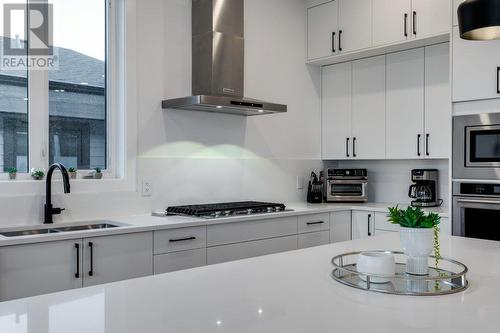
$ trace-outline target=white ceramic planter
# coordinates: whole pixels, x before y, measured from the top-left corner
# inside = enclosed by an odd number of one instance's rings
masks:
[[[401,245],[405,254],[408,256],[406,267],[406,272],[410,274],[419,275],[428,275],[428,259],[433,250],[434,245],[433,232],[434,232],[433,228],[407,228],[401,227],[400,236]]]

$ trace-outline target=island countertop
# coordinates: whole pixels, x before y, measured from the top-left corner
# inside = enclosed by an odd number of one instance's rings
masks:
[[[500,332],[500,242],[454,237],[441,237],[441,254],[458,260],[469,266],[469,288],[464,292],[452,295],[424,297],[388,295],[368,292],[347,287],[331,279],[331,257],[349,251],[382,249],[400,250],[398,234],[388,234],[380,236],[271,255],[86,288],[0,303],[0,332],[46,333],[75,332],[109,333],[154,332],[262,332],[420,332]]]

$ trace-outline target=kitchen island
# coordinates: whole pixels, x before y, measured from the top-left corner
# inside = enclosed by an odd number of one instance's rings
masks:
[[[452,237],[441,237],[441,255],[459,260],[469,267],[469,288],[464,292],[446,296],[430,297],[401,296],[372,293],[347,287],[330,279],[332,257],[343,252],[376,249],[400,250],[398,233],[254,258],[69,291],[0,303],[0,332],[45,332],[49,333],[68,332],[116,333],[143,332],[331,332],[500,332],[500,242]]]

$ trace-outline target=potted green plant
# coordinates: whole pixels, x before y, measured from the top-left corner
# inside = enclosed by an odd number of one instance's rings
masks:
[[[16,179],[17,173],[17,168],[13,167],[6,169],[6,171],[7,171],[9,175],[9,179],[12,180]]]
[[[436,259],[436,266],[437,268],[440,256],[439,247],[439,230],[438,226],[440,222],[440,215],[430,212],[426,214],[419,208],[408,207],[405,211],[397,206],[389,209],[389,213],[388,217],[390,222],[401,226],[400,236],[402,249],[408,257],[406,267],[406,272],[415,275],[428,275],[428,259],[433,249]]]
[[[31,168],[31,175],[34,180],[42,180],[44,178],[45,174],[45,173],[44,169],[37,169],[33,168],[32,170]]]
[[[102,172],[101,168],[97,167],[96,166],[93,170],[93,175],[94,179],[101,179],[102,177]]]
[[[77,175],[77,169],[74,167],[70,167],[69,169],[68,167],[68,172],[71,179],[76,179]]]

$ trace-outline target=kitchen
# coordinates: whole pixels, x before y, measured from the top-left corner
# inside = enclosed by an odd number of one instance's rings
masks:
[[[118,35],[108,55],[114,65],[111,76],[124,85],[112,85],[115,109],[127,111],[109,116],[110,173],[103,167],[103,180],[79,166],[77,179],[69,179],[71,193],[65,194],[59,171],[54,169],[51,191],[52,207],[54,224],[42,224],[46,216],[48,174],[41,182],[21,173],[12,182],[5,173],[2,184],[0,232],[9,235],[0,237],[0,327],[7,332],[54,332],[76,330],[99,332],[172,331],[328,331],[333,327],[389,332],[393,330],[468,331],[479,326],[484,331],[498,331],[500,324],[494,313],[500,305],[495,299],[497,242],[469,238],[496,239],[492,229],[463,227],[479,221],[490,223],[499,215],[476,202],[471,210],[456,200],[494,201],[499,176],[480,172],[496,170],[494,149],[477,149],[482,156],[459,155],[472,149],[474,141],[484,148],[495,137],[475,135],[473,129],[490,130],[498,110],[497,41],[467,41],[459,38],[456,11],[460,1],[416,1],[401,1],[401,8],[393,8],[389,0],[244,1],[244,18],[229,20],[244,25],[244,47],[238,48],[240,60],[231,60],[245,96],[243,112],[266,113],[267,107],[286,106],[286,111],[248,117],[225,113],[223,99],[208,112],[193,111],[197,106],[173,106],[168,102],[198,94],[196,62],[194,23],[228,14],[221,6],[199,11],[188,0],[112,2],[112,19]],[[453,295],[428,297],[387,295],[349,288],[332,279],[332,258],[344,252],[380,250],[401,251],[398,225],[388,222],[388,207],[406,208],[413,199],[408,197],[409,188],[426,170],[439,179],[429,200],[426,192],[420,198],[433,207],[423,209],[440,215],[441,254],[468,266],[466,290]],[[306,204],[309,175],[323,171],[323,182],[334,181],[328,170],[347,179],[354,168],[368,183],[361,200],[333,203]],[[49,161],[30,144],[30,166],[48,169]],[[250,207],[201,207],[201,212],[186,205],[253,201]],[[47,234],[19,235],[16,231],[45,230]],[[457,147],[467,136],[473,140],[467,149]],[[167,216],[188,209],[196,216]]]

